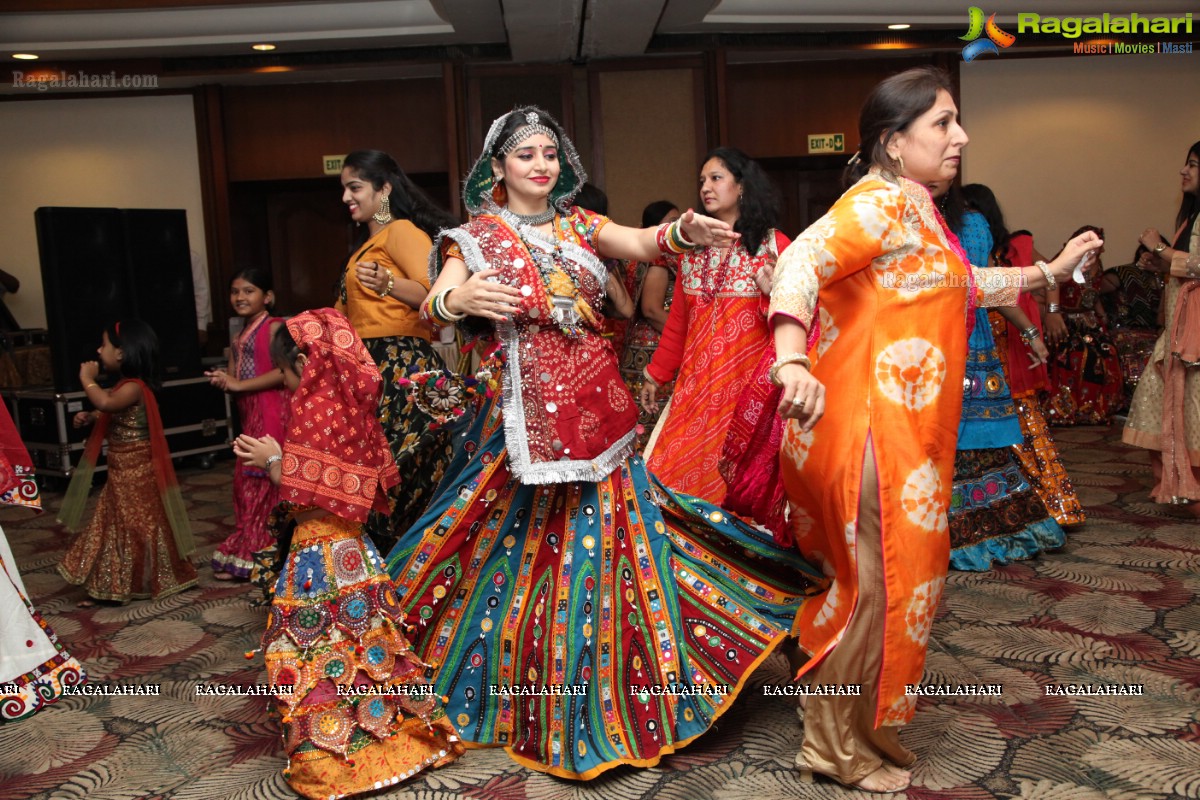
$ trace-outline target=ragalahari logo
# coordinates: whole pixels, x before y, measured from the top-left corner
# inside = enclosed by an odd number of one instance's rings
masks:
[[[1007,48],[1015,42],[1016,38],[1013,34],[1003,31],[995,22],[995,13],[986,18],[981,8],[977,7],[969,7],[969,28],[967,33],[959,38],[970,43],[963,48],[962,54],[965,62],[969,62],[986,53],[999,54],[999,48]],[[984,34],[988,35],[986,39],[979,38]]]

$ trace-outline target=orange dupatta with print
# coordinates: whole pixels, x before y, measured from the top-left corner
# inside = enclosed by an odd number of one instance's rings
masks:
[[[155,478],[177,548],[182,556],[190,555],[195,549],[194,540],[167,444],[155,396],[149,387],[142,380],[126,378],[116,383],[113,390],[129,382],[137,383],[143,392],[141,400],[146,412]],[[83,455],[68,487],[58,518],[70,532],[77,531],[80,527],[93,476],[112,417],[111,413],[101,412],[86,445]]]

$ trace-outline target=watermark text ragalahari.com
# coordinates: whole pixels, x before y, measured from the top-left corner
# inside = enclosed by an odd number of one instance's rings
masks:
[[[17,89],[28,89],[42,92],[53,90],[135,90],[158,89],[158,74],[119,74],[115,71],[100,73],[90,73],[82,71],[48,70],[39,70],[30,72],[13,70],[12,75],[12,88]]]

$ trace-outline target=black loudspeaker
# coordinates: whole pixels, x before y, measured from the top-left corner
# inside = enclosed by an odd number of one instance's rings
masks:
[[[36,210],[35,216],[55,389],[65,392],[79,390],[78,373],[80,362],[96,359],[102,331],[115,320],[135,315],[126,260],[124,221],[119,209],[44,207]]]
[[[201,358],[197,332],[194,293],[186,215],[183,210],[158,210],[125,209],[120,212],[123,218],[129,281],[135,315],[150,325],[159,338],[163,380],[169,380],[196,376],[201,373]]]
[[[35,213],[55,389],[62,392],[79,390],[78,372],[81,361],[94,360],[105,328],[117,320],[136,317],[148,323],[158,334],[163,380],[193,377],[201,372],[190,255],[185,212],[181,210],[137,210],[127,209],[42,207]]]

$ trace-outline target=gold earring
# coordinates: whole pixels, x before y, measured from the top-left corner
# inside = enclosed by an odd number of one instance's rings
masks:
[[[385,225],[391,222],[393,218],[390,212],[390,195],[384,195],[379,209],[371,218],[381,225]]]

